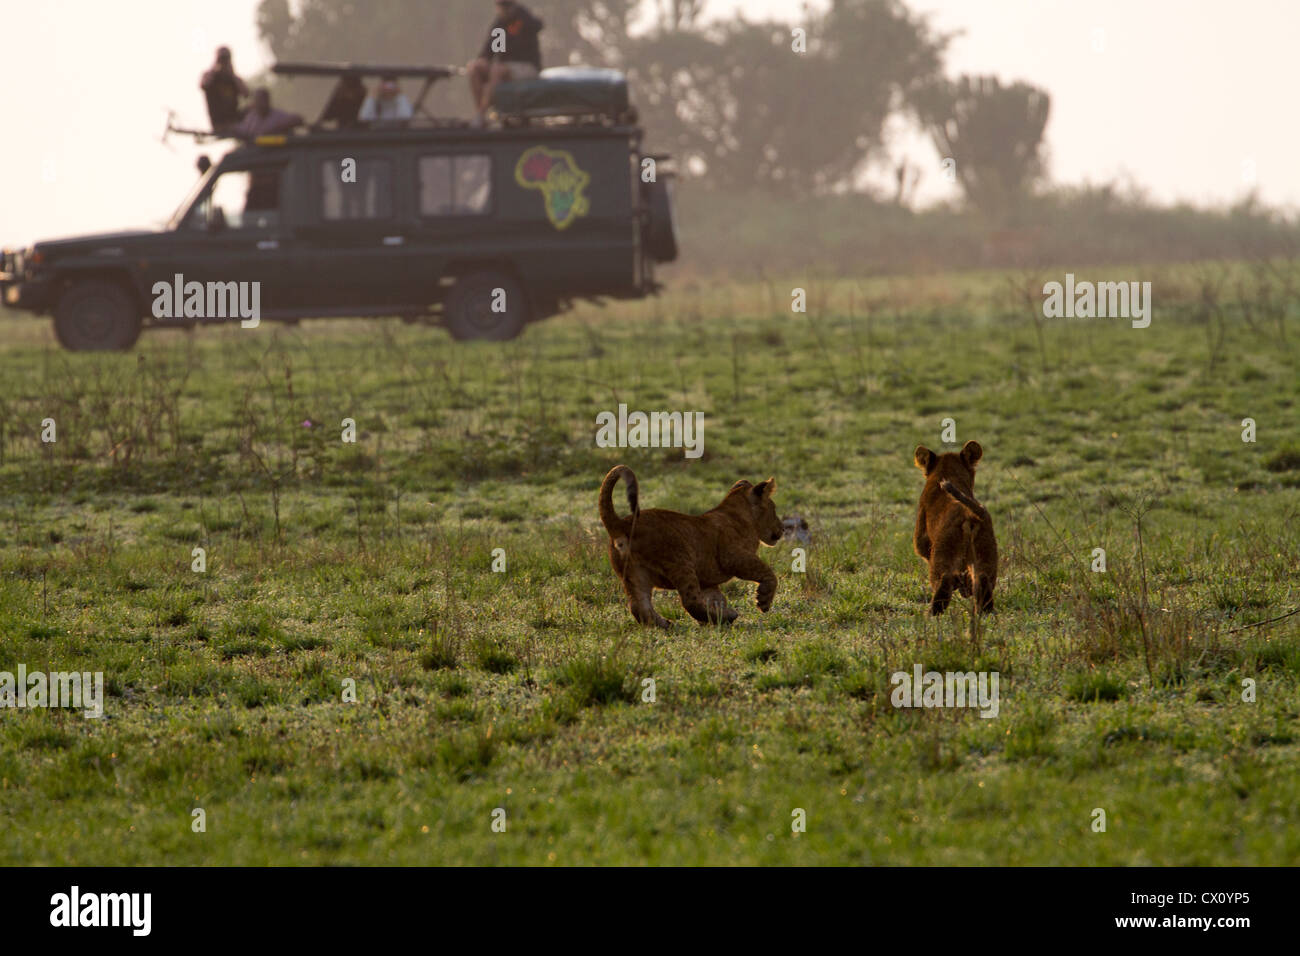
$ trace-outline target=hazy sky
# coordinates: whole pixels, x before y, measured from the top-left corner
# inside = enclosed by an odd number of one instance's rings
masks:
[[[1218,203],[1241,198],[1253,182],[1264,201],[1300,209],[1300,124],[1296,118],[1296,41],[1300,36],[1300,0],[910,0],[911,9],[930,14],[941,31],[964,31],[949,50],[948,73],[993,72],[1005,79],[1027,79],[1049,90],[1054,100],[1047,135],[1052,177],[1067,184],[1127,177],[1163,200]],[[152,225],[166,219],[193,183],[196,150],[187,140],[159,143],[168,106],[194,125],[206,121],[197,81],[218,43],[230,44],[241,72],[252,73],[267,63],[253,26],[257,0],[0,0],[3,46],[0,50],[0,89],[5,90],[0,137],[0,244],[123,227]],[[896,146],[924,170],[923,200],[950,195],[938,168],[939,158],[924,139],[900,128]],[[710,0],[710,11],[797,17],[802,0]],[[551,0],[531,0],[543,15]],[[479,38],[466,37],[467,52]]]

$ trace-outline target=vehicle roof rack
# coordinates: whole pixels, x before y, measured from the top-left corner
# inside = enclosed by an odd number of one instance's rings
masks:
[[[431,119],[437,119],[424,110],[424,102],[434,84],[440,80],[464,74],[465,70],[461,67],[394,65],[379,65],[344,63],[285,62],[272,65],[271,72],[277,75],[294,76],[333,77],[341,81],[348,78],[363,79],[369,77],[378,78],[387,76],[424,79],[424,84],[412,105],[414,114],[422,114]]]
[[[371,65],[347,63],[309,63],[289,62],[273,64],[271,71],[279,75],[330,76],[334,77],[353,75],[364,77],[369,76],[375,77],[391,75],[401,77],[421,77],[437,79],[447,78],[463,71],[461,67],[440,67],[385,65]]]
[[[582,67],[557,67],[544,70],[536,79],[504,82],[497,87],[493,104],[505,128],[532,125],[636,124],[638,112],[629,105],[626,76],[619,71]],[[333,78],[336,82],[317,120],[303,123],[311,133],[329,128],[330,122],[342,129],[358,129],[357,114],[365,97],[361,82],[368,78],[415,78],[424,82],[412,105],[412,118],[421,117],[434,128],[469,128],[468,121],[436,117],[424,107],[429,93],[438,81],[466,74],[464,67],[291,61],[273,64],[269,71],[277,76]],[[235,135],[230,130],[214,131],[181,127],[175,124],[175,114],[169,111],[163,142],[172,134],[191,136],[198,144],[221,138],[257,143],[258,138]],[[380,128],[407,128],[408,121],[402,120],[399,126],[387,125]],[[417,121],[409,124],[411,128],[427,128]]]
[[[175,125],[176,112],[168,109],[165,127],[161,140],[162,144],[167,144],[169,137],[174,134],[191,136],[197,144],[202,144],[214,139],[225,138],[220,134],[211,130],[204,130],[179,126]]]

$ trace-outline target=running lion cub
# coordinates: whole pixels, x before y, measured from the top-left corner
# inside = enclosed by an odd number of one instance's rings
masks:
[[[606,474],[599,493],[599,516],[610,537],[609,550],[610,563],[623,584],[633,616],[638,622],[666,628],[670,625],[652,606],[654,588],[677,590],[683,608],[700,623],[729,623],[739,617],[718,587],[734,578],[758,582],[757,605],[762,613],[770,610],[777,587],[777,576],[756,554],[759,544],[775,545],[782,539],[783,527],[772,500],[776,482],[772,477],[755,486],[745,479],[736,482],[719,505],[699,516],[661,509],[639,510],[637,478],[626,465],[617,465]],[[620,478],[625,482],[630,516],[619,517],[613,503],[613,490]]]
[[[997,545],[990,514],[973,496],[975,468],[983,453],[979,442],[967,441],[960,453],[937,454],[922,445],[914,451],[915,464],[925,472],[926,480],[919,503],[914,534],[914,547],[918,555],[929,562],[932,616],[942,614],[949,604],[954,587],[968,598],[974,592],[979,613],[993,612],[993,594],[997,576]]]

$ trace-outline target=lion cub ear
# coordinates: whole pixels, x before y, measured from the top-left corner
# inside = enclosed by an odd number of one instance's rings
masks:
[[[976,440],[971,440],[966,442],[962,449],[961,455],[965,462],[972,467],[982,458],[983,452],[982,447]]]
[[[915,450],[914,455],[914,460],[917,467],[920,468],[928,474],[937,456],[930,450],[922,445],[918,445]]]
[[[727,494],[732,494],[741,491],[748,491],[753,487],[751,482],[746,479],[738,479],[733,485]]]
[[[774,478],[770,477],[755,487],[754,492],[755,496],[760,500],[770,500],[775,491],[776,486],[776,482]]]

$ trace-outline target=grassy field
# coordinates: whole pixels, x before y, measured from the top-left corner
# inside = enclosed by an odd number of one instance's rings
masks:
[[[1115,320],[1042,320],[1031,275],[678,287],[661,301],[589,309],[533,327],[516,344],[454,346],[442,332],[385,321],[147,334],[134,354],[90,356],[59,352],[44,321],[0,315],[0,669],[103,671],[108,696],[101,721],[67,710],[0,710],[0,863],[1294,864],[1300,861],[1300,614],[1267,623],[1300,606],[1300,300],[1187,268],[1156,273],[1151,327]],[[772,612],[759,614],[749,582],[724,588],[742,616],[731,628],[699,627],[664,593],[668,633],[635,626],[607,560],[595,495],[605,470],[623,460],[639,474],[643,507],[712,508],[735,479],[777,477],[779,512],[806,516],[813,532],[805,573],[794,572],[790,542],[762,551],[781,581]],[[924,566],[911,550],[919,442],[940,450],[943,418],[986,449],[975,491],[993,513],[1002,549],[997,613],[972,634],[967,604],[927,618]],[[705,454],[595,447],[595,416],[623,402],[631,409],[703,411]],[[891,707],[890,673],[923,669],[999,672],[1000,713]],[[791,286],[808,288],[809,314],[789,314]],[[340,441],[345,418],[356,420],[357,444]],[[40,441],[44,418],[56,420],[57,442]],[[193,548],[206,549],[206,572],[192,571]],[[1093,572],[1094,548],[1106,549],[1107,572]],[[1241,440],[1246,417],[1256,421],[1257,442]]]

